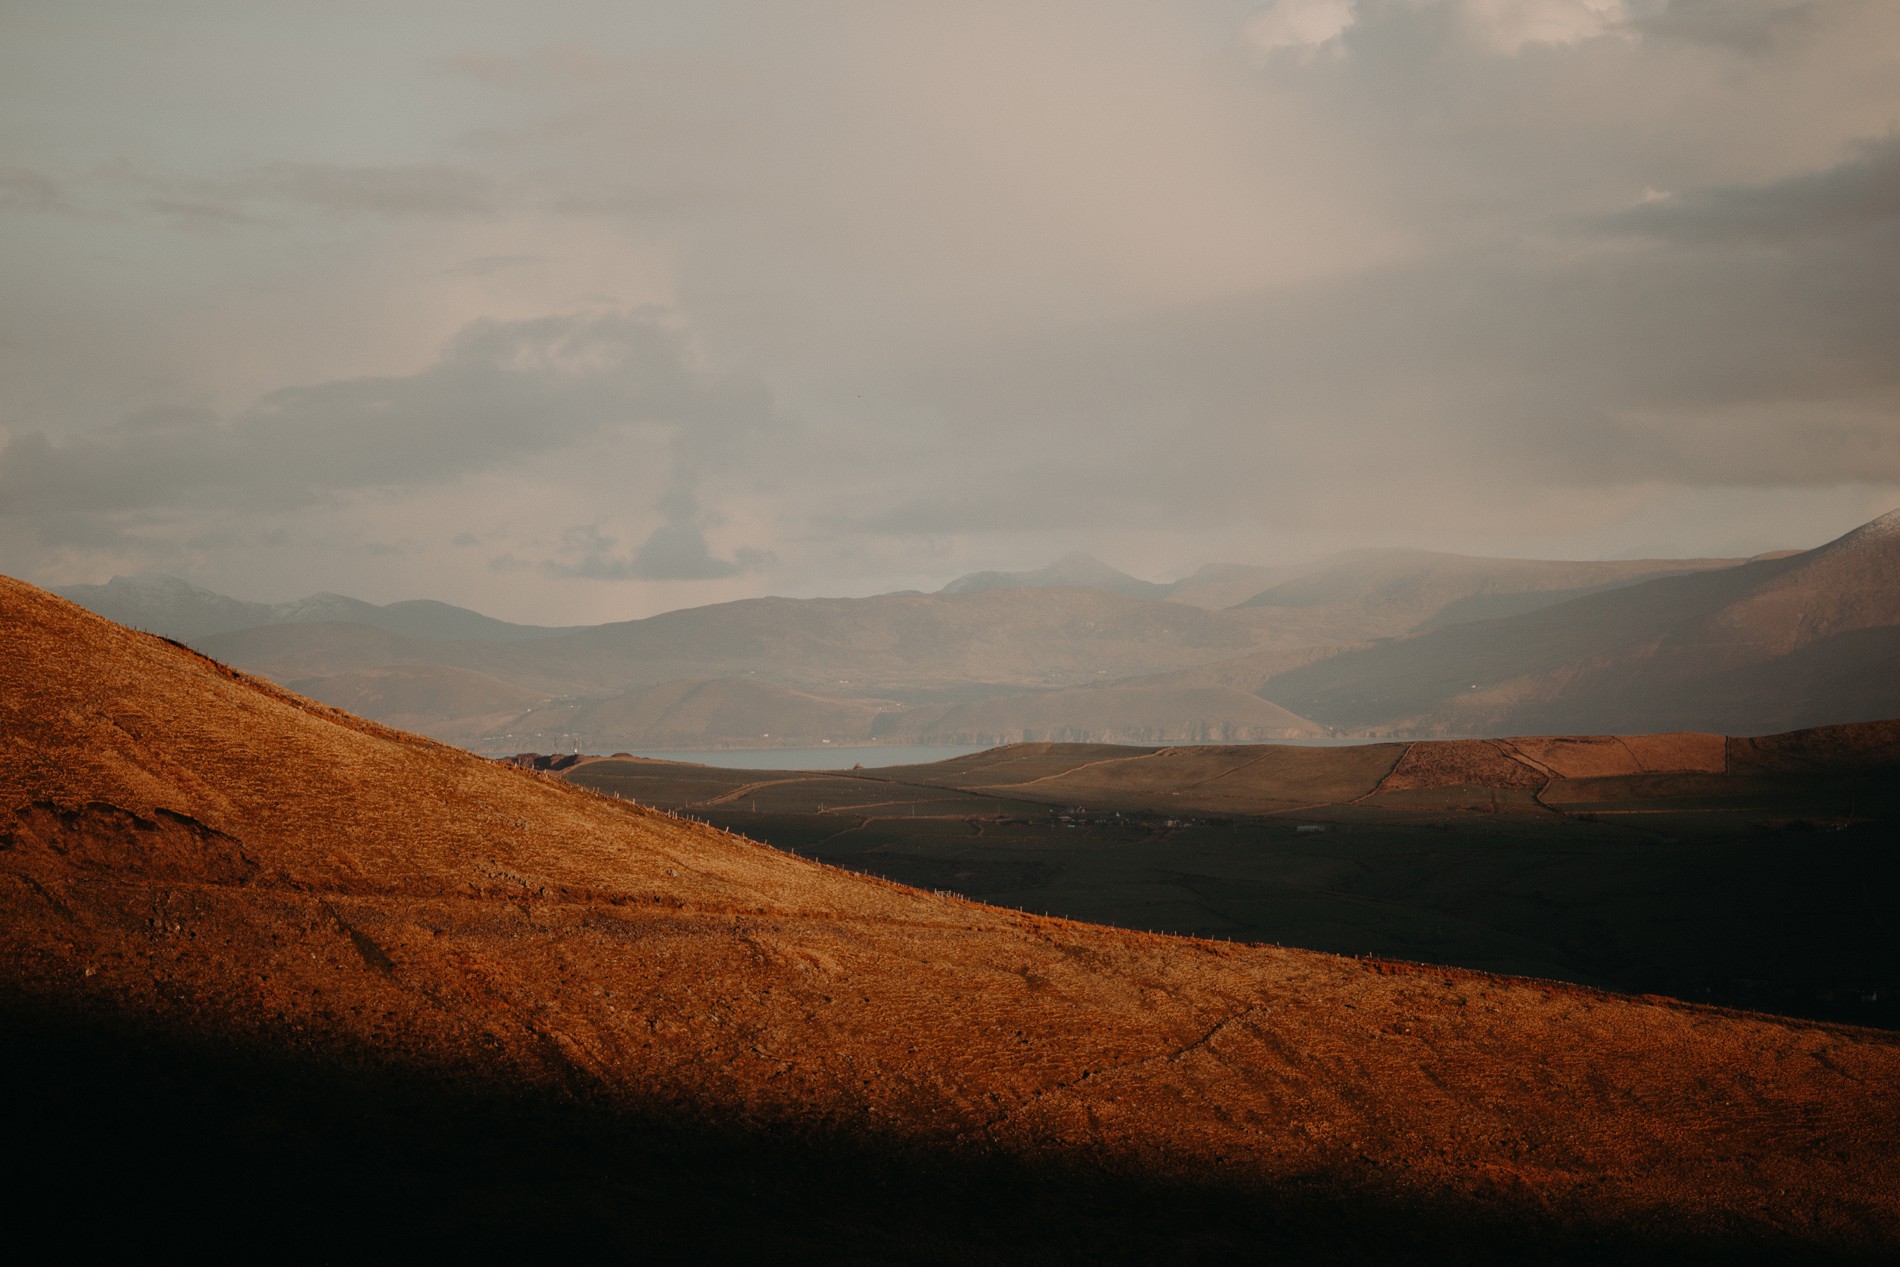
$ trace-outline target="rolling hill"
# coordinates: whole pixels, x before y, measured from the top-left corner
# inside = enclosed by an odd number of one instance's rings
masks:
[[[1493,559],[1406,549],[1382,549],[1349,553],[1264,589],[1236,606],[1240,609],[1263,609],[1284,617],[1295,613],[1333,633],[1329,641],[1360,641],[1533,611],[1578,597],[1664,575],[1729,569],[1742,561],[1731,559],[1596,561],[1560,561]]]
[[[1067,686],[1221,659],[1256,648],[1263,639],[1247,620],[1221,613],[1093,591],[995,589],[954,595],[897,594],[858,599],[754,599],[689,609],[527,641],[451,643],[359,634],[344,625],[273,626],[195,640],[205,651],[276,677],[291,671],[313,677],[326,654],[342,669],[379,655],[394,663],[443,663],[488,672],[505,680],[561,683],[569,693],[613,691],[677,680],[754,675],[802,690],[885,694],[933,690],[964,684],[1029,687]]]
[[[1168,587],[1168,601],[1217,610],[1235,606],[1275,585],[1308,571],[1313,565],[1296,565],[1266,566],[1235,564],[1213,564],[1202,567]]]
[[[676,750],[885,744],[995,745],[1028,741],[1080,741],[1138,743],[1246,743],[1322,735],[1322,729],[1248,692],[1217,686],[1181,688],[1137,685],[1013,691],[948,702],[813,694],[752,677],[701,679],[634,688],[612,695],[541,699],[476,672],[419,665],[363,670],[290,682],[291,687],[336,706],[368,705],[358,710],[482,752],[648,749]],[[407,691],[440,710],[435,714],[398,712]],[[500,697],[528,701],[511,713],[484,706]]]
[[[462,737],[465,743],[499,749],[540,751],[577,746],[593,752],[625,748],[709,748],[737,742],[742,746],[815,746],[868,740],[880,719],[899,708],[896,702],[819,696],[750,677],[680,681],[638,688],[602,698],[551,701],[506,721],[506,732],[498,736],[488,731]]]
[[[1142,581],[1085,554],[1072,554],[1046,567],[1026,572],[978,572],[954,579],[940,592],[950,594],[996,589],[1088,589],[1209,609],[1272,609],[1279,622],[1300,629],[1313,640],[1354,642],[1412,632],[1421,628],[1512,615],[1660,575],[1727,568],[1742,559],[1668,559],[1573,561],[1486,558],[1403,548],[1356,550],[1309,563],[1277,566],[1209,565],[1172,584]]]
[[[119,623],[167,636],[187,640],[267,625],[348,622],[408,637],[443,640],[511,640],[537,638],[565,631],[557,628],[512,624],[460,607],[431,600],[412,600],[380,605],[325,592],[289,602],[273,604],[237,600],[165,574],[144,574],[115,577],[103,584],[61,587],[53,591]]]
[[[1700,728],[1750,734],[1900,714],[1900,680],[1889,670],[1900,657],[1900,512],[1893,512],[1814,550],[1751,561],[1737,567],[1653,579],[1512,617],[1439,629],[1289,670],[1263,683],[1263,694],[1324,724],[1419,733],[1630,732]]]
[[[1019,692],[939,706],[920,704],[881,719],[875,735],[914,743],[995,745],[1024,742],[1171,743],[1252,743],[1272,739],[1311,738],[1325,733],[1318,726],[1250,693],[1223,686],[1179,687],[1159,685],[1121,684],[1038,692]]]
[[[1249,738],[1307,732],[1307,724],[1265,701],[1216,690],[1190,691],[1163,702],[1149,689],[1062,697],[1085,707],[1087,723],[1053,716],[1051,691],[1234,657],[1260,645],[1263,636],[1246,617],[1086,590],[997,589],[950,595],[893,595],[847,600],[748,600],[515,642],[426,640],[354,623],[277,624],[193,639],[206,653],[326,699],[373,703],[369,716],[394,719],[360,686],[368,672],[387,690],[406,682],[402,723],[456,742],[495,747],[503,734],[557,736],[598,748],[753,745],[808,739],[890,741],[951,727],[993,743],[1092,725],[1100,737],[1131,738],[1152,734]],[[646,693],[671,683],[717,681],[733,704],[660,723]],[[499,722],[488,708],[466,711],[468,673],[507,684],[539,699]],[[975,697],[999,697],[976,713],[946,722],[950,709]]]
[[[267,1235],[313,1257],[380,1250],[843,1253],[871,1260],[1260,1255],[1465,1261],[1474,1253],[1573,1261],[1877,1256],[1900,1244],[1900,1116],[1885,1089],[1900,1079],[1900,1044],[1884,1035],[1474,973],[1130,933],[982,907],[837,870],[361,720],[0,579],[0,910],[0,1059],[23,1098],[9,1130],[23,1208],[50,1208],[66,1192],[113,1213],[65,1232],[68,1245],[188,1236],[197,1247],[254,1247]]]
[[[1130,597],[1157,600],[1167,599],[1173,587],[1165,584],[1143,581],[1120,571],[1087,554],[1073,553],[1044,568],[1020,572],[988,571],[968,574],[951,581],[939,592],[947,594],[970,593],[996,589],[1090,589]]]

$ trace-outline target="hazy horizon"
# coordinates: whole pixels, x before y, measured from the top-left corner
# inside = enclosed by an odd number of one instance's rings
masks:
[[[266,588],[261,590],[226,591],[161,568],[152,568],[133,573],[114,573],[97,581],[62,582],[53,587],[62,590],[114,581],[164,577],[181,580],[205,590],[245,602],[283,604],[328,593],[383,605],[415,600],[447,602],[440,595],[426,592],[396,594],[385,598],[366,598],[363,594],[320,590],[298,589],[294,578],[275,578],[266,582]],[[605,616],[600,624],[623,619],[639,619],[649,615],[753,597],[780,597],[822,599],[849,599],[877,597],[903,593],[933,594],[942,592],[953,582],[972,575],[993,574],[1016,576],[1035,573],[1040,568],[1031,566],[1019,569],[989,569],[985,568],[898,590],[868,590],[861,592],[813,592],[793,594],[769,590],[732,597],[708,599],[703,602],[686,602],[675,608],[661,608],[625,617]],[[1740,558],[1751,557],[1739,554],[1698,556],[1625,552],[1619,555],[1607,555],[1596,561],[1626,561],[1653,558],[1660,560],[1698,557]],[[1200,569],[1190,568],[1183,571],[1155,576],[1140,576],[1128,573],[1136,581],[1165,585],[1187,580]],[[481,614],[528,624],[546,624],[559,623],[523,617],[518,618],[479,608],[471,608]],[[1247,559],[1209,560],[1203,567],[1228,565],[1247,566],[1264,561]],[[1322,562],[1326,556],[1290,557],[1283,562],[1294,565]],[[1806,542],[1789,549],[1807,549],[1824,544],[1840,533],[1821,540]],[[1084,550],[1070,552],[1115,567],[1113,563]],[[1503,559],[1521,558],[1537,562],[1541,556],[1517,555],[1497,555]],[[1059,565],[1070,556],[1044,562],[1043,567]],[[1358,549],[1379,550],[1380,546],[1368,545]]]
[[[1381,545],[1522,558],[1732,557],[1819,544],[1900,505],[1900,7],[1880,0],[1212,0],[1187,5],[974,3],[934,12],[861,4],[287,6],[15,3],[0,19],[0,237],[0,571],[61,587],[152,571],[257,602],[331,591],[379,603],[429,597],[528,624],[587,624],[742,598],[931,591],[970,571],[1035,569],[1080,550],[1143,580],[1172,581],[1207,563],[1291,563]]]

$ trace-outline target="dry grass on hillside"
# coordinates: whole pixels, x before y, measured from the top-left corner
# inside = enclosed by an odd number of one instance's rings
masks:
[[[1399,1198],[1554,1229],[1652,1228],[1870,1250],[1900,1244],[1900,1044],[1889,1036],[1448,970],[1408,969],[1287,950],[1154,937],[1021,915],[852,875],[352,718],[99,619],[20,583],[0,580],[0,969],[8,1002],[162,1021],[201,1038],[266,1044],[319,1061],[354,1053],[638,1112],[679,1114],[779,1136],[838,1132],[900,1148],[1078,1164],[1126,1174]],[[1357,775],[1375,785],[1403,752],[1395,746]]]

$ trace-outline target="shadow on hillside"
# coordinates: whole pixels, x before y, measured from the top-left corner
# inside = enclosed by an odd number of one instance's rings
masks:
[[[1647,1226],[1556,1227],[1465,1204],[1422,1204],[1325,1184],[1269,1190],[1092,1172],[1068,1166],[890,1148],[844,1136],[794,1138],[605,1110],[552,1094],[473,1090],[433,1076],[191,1041],[146,1025],[0,1002],[0,1072],[12,1094],[7,1133],[15,1230],[33,1226],[66,1256],[173,1246],[275,1259],[338,1261],[416,1254],[530,1259],[580,1252],[664,1261],[989,1262],[1708,1262],[1824,1260],[1813,1245],[1766,1246],[1744,1232],[1692,1238],[1664,1217]]]

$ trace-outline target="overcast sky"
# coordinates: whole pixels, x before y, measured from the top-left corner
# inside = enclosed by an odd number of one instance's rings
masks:
[[[240,597],[279,600],[326,588],[378,601],[430,596],[541,623],[615,619],[755,594],[859,594],[940,584],[970,569],[1035,567],[1076,548],[1154,580],[1213,561],[1276,562],[1380,543],[1544,558],[1737,553],[1815,544],[1900,504],[1900,4],[1890,0],[1342,0],[941,3],[102,3],[0,1],[0,570],[50,585],[165,570]]]

